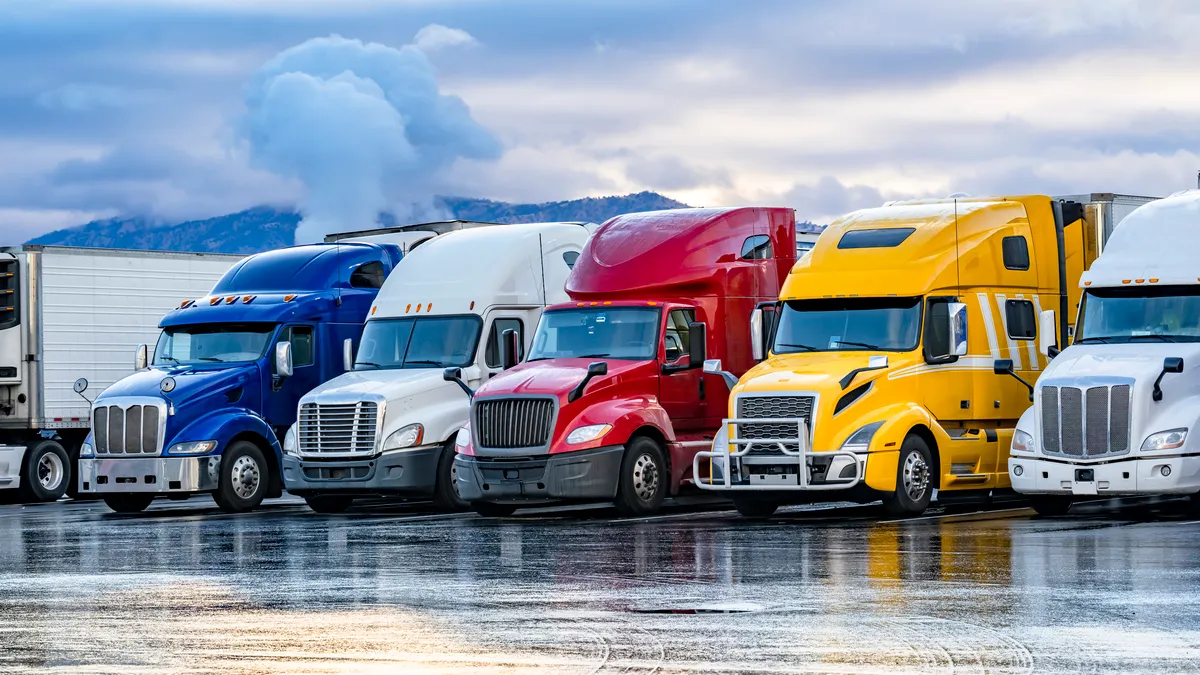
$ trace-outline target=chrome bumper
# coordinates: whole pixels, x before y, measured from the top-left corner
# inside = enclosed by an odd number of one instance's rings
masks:
[[[79,492],[89,494],[134,493],[189,493],[214,491],[218,486],[221,457],[217,456],[205,457],[178,457],[122,459],[79,459]]]
[[[701,460],[710,460],[708,483],[698,478],[695,483],[700,489],[716,491],[821,491],[844,490],[855,487],[863,480],[866,458],[847,451],[813,452],[810,446],[808,429],[803,419],[785,418],[752,418],[748,419],[725,419],[722,423],[722,430],[737,429],[739,424],[796,424],[797,436],[786,438],[760,438],[750,439],[728,438],[722,447],[718,447],[721,437],[714,441],[713,450],[697,453],[693,460],[693,476],[701,477]],[[854,466],[854,476],[846,478],[836,478],[834,482],[816,484],[812,482],[812,459],[817,457],[830,459],[830,475],[835,464],[839,469],[849,466]],[[749,478],[741,478],[744,465],[794,465],[796,471],[773,474],[754,474]],[[781,455],[750,455],[750,445],[776,444]],[[713,476],[718,465],[721,469],[719,483]],[[735,465],[739,478],[735,482],[732,477]],[[795,445],[798,450],[790,450],[786,445]],[[836,462],[840,458],[849,462]]]

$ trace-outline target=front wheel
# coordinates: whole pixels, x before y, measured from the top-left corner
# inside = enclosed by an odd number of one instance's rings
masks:
[[[138,513],[144,511],[152,503],[154,496],[150,494],[123,494],[121,495],[109,495],[104,497],[105,504],[113,511],[119,513]]]
[[[443,448],[438,463],[433,502],[436,508],[443,511],[461,511],[467,509],[470,505],[459,496],[457,482],[457,468],[455,460],[457,454],[453,437]]]
[[[230,513],[250,511],[260,505],[266,494],[269,481],[269,470],[262,452],[256,445],[248,441],[237,441],[228,447],[222,459],[218,487],[214,495],[214,499],[221,510]]]
[[[924,440],[916,435],[909,435],[902,444],[899,457],[895,492],[884,496],[883,503],[885,512],[891,516],[908,516],[919,515],[927,509],[931,501],[934,475],[930,449]]]
[[[658,511],[666,495],[669,476],[663,450],[655,440],[645,437],[635,437],[627,446],[622,461],[615,504],[620,513],[627,516],[636,516],[652,514]]]
[[[749,518],[765,518],[774,514],[778,507],[777,503],[765,500],[743,497],[735,497],[733,501],[735,508],[741,516]]]
[[[55,502],[65,494],[73,473],[67,452],[59,442],[52,440],[42,440],[30,446],[22,468],[21,485],[20,490],[23,501],[34,502]]]
[[[338,514],[344,512],[353,504],[354,500],[352,497],[340,496],[330,496],[313,496],[305,497],[305,501],[311,510],[317,513],[324,514]]]
[[[1030,505],[1040,517],[1050,517],[1066,515],[1072,504],[1071,498],[1053,496],[1032,496],[1030,499]]]
[[[471,507],[478,515],[486,517],[506,517],[511,515],[515,512],[516,507],[511,505],[490,503],[488,502],[472,502]]]

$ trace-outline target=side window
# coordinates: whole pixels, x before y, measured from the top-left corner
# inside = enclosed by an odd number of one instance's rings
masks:
[[[924,345],[923,351],[926,362],[932,364],[952,363],[957,361],[959,357],[952,355],[951,342],[951,336],[949,332],[949,311],[951,299],[945,298],[927,300],[923,341]]]
[[[294,326],[289,329],[293,363],[294,367],[307,366],[314,364],[314,349],[313,328],[309,326]]]
[[[0,260],[0,329],[5,329],[17,325],[20,321],[19,288],[19,260],[15,259]]]
[[[671,311],[668,316],[666,329],[664,335],[665,359],[667,363],[673,363],[683,356],[689,353],[690,345],[690,339],[689,324],[694,322],[694,310],[675,309]]]
[[[1006,300],[1006,323],[1009,337],[1020,340],[1031,340],[1037,338],[1037,319],[1032,301],[1022,300]]]
[[[573,269],[576,262],[579,257],[580,253],[576,251],[568,251],[563,254],[564,263],[565,262],[569,269]]]
[[[523,324],[521,320],[516,318],[498,318],[493,321],[485,349],[485,364],[491,368],[498,368],[502,366],[500,355],[500,342],[502,334],[505,330],[517,330],[519,344],[518,361],[522,361],[524,357],[524,345]]]
[[[1030,269],[1030,261],[1027,241],[1024,236],[1011,236],[1003,238],[1002,243],[1003,260],[1006,269],[1011,270],[1024,271]]]
[[[746,238],[741,251],[741,258],[748,260],[754,260],[769,259],[773,257],[770,238],[765,235],[757,235]]]
[[[384,267],[380,261],[373,261],[362,265],[355,269],[350,278],[350,286],[357,288],[373,288],[377,289],[382,287],[385,279]]]

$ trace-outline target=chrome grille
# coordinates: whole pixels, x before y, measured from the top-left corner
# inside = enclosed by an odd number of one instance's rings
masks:
[[[378,404],[372,400],[346,404],[329,404],[305,403],[300,407],[297,430],[299,451],[303,454],[332,455],[374,454],[376,447],[376,438],[378,427]]]
[[[474,420],[476,437],[480,447],[497,449],[538,448],[545,446],[549,443],[554,421],[554,400],[547,398],[516,398],[512,399],[478,399],[474,405]]]
[[[1126,384],[1082,387],[1048,386],[1041,387],[1042,407],[1041,420],[1044,453],[1083,458],[1088,458],[1127,453],[1130,447],[1130,422],[1131,386]]]
[[[139,404],[124,406],[114,404],[98,406],[93,411],[93,432],[96,453],[102,455],[153,455],[160,453],[160,410],[158,406],[150,404],[145,405]]]
[[[747,396],[737,398],[737,418],[742,419],[765,418],[802,419],[811,433],[814,396]],[[797,428],[794,424],[771,423],[744,423],[738,425],[737,436],[742,439],[795,437]],[[772,444],[753,444],[749,446],[748,454],[769,454],[778,452],[778,445]],[[789,450],[798,451],[798,444],[785,444]]]

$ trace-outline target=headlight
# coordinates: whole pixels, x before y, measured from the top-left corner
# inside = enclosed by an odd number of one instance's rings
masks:
[[[572,431],[567,437],[566,442],[569,444],[581,444],[596,440],[602,437],[612,429],[612,426],[608,424],[599,424],[579,427]]]
[[[288,430],[285,435],[283,443],[283,450],[285,454],[294,455],[298,455],[298,440],[296,426],[294,423]]]
[[[1015,452],[1035,452],[1033,436],[1025,431],[1019,430],[1015,430],[1011,445],[1011,450]]]
[[[462,428],[456,433],[455,444],[458,447],[467,447],[470,443],[470,432],[469,428]]]
[[[878,421],[861,427],[849,436],[841,447],[841,451],[858,452],[866,452],[875,434],[884,422]]]
[[[1180,428],[1153,434],[1146,438],[1141,448],[1142,451],[1155,451],[1176,449],[1182,447],[1186,440],[1188,429],[1184,428]]]
[[[168,454],[181,455],[193,455],[206,454],[216,448],[217,444],[216,440],[203,441],[179,443],[171,446],[168,450]]]
[[[383,446],[383,450],[393,450],[413,447],[420,445],[423,439],[423,426],[420,424],[411,424],[397,430],[389,435],[385,440]]]
[[[79,455],[82,458],[90,458],[94,456],[94,451],[93,446],[88,442],[86,441],[81,444]]]

